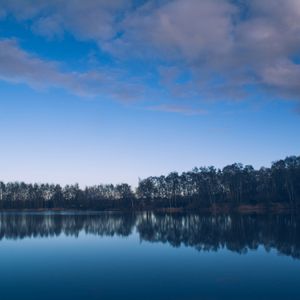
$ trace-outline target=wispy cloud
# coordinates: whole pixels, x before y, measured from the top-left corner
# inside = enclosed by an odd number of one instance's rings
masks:
[[[62,71],[62,67],[60,63],[42,59],[21,49],[15,40],[6,39],[0,41],[0,79],[6,81],[14,83],[24,83],[36,89],[44,89],[52,87],[56,87],[65,89],[70,92],[79,96],[92,97],[104,95],[118,100],[129,101],[141,98],[143,93],[143,86],[139,83],[133,80],[129,82],[123,80],[124,76],[121,71],[117,70],[98,69],[85,72],[70,72]]]
[[[177,113],[190,116],[195,115],[204,115],[208,114],[208,111],[207,110],[199,109],[195,109],[191,107],[178,105],[159,105],[155,106],[150,106],[145,109],[153,111],[158,111],[170,113]]]
[[[295,113],[300,115],[300,106],[299,105],[294,109]]]
[[[63,0],[56,0],[52,1],[44,0],[35,1],[19,0],[1,0],[0,6],[0,10],[2,17],[6,14],[13,14],[18,21],[32,20],[32,29],[37,33],[44,36],[52,38],[66,31],[70,32],[80,39],[92,39],[100,41],[110,39],[114,36],[117,30],[115,23],[119,15],[130,6],[130,2],[125,0],[89,0],[81,1],[75,0],[71,1]]]

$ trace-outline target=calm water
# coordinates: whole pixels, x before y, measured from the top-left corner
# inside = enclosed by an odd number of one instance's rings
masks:
[[[0,299],[6,300],[17,299],[142,299],[300,299],[300,217],[287,215],[243,215],[170,215],[143,213],[137,215],[116,213],[82,214],[60,213],[1,213],[0,218]]]

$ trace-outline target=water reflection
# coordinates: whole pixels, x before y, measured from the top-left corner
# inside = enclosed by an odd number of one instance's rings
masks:
[[[63,234],[77,237],[81,232],[99,236],[129,236],[136,230],[141,240],[152,242],[158,242],[167,243],[175,247],[183,245],[194,248],[200,251],[217,251],[223,248],[242,254],[251,249],[257,249],[261,244],[266,250],[275,249],[280,253],[295,258],[300,258],[300,217],[293,215],[240,215],[236,214],[230,215],[208,215],[186,214],[155,214],[150,212],[135,214],[109,213],[90,214],[52,213],[0,213],[0,239],[16,239],[43,237],[54,237]]]

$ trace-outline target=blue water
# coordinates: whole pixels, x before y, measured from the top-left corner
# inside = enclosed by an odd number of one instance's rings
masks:
[[[0,299],[6,300],[15,299],[185,299],[300,299],[300,261],[298,257],[299,242],[298,219],[287,216],[274,217],[238,216],[236,222],[226,215],[218,219],[213,216],[192,216],[188,215],[172,216],[139,215],[131,216],[119,214],[11,214],[0,214]],[[234,227],[234,221],[242,227]]]

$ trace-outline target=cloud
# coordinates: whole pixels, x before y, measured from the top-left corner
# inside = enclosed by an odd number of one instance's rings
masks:
[[[140,45],[144,44],[159,52],[160,55],[174,59],[180,59],[184,58],[187,62],[192,62],[200,60],[206,60],[209,56],[224,53],[230,49],[232,42],[230,36],[233,26],[230,20],[230,15],[235,12],[235,7],[223,0],[177,0],[173,1],[163,1],[164,5],[150,5],[151,1],[126,17],[122,24],[124,31],[123,39],[129,44]]]
[[[30,25],[34,33],[50,38],[62,37],[67,31],[79,40],[92,40],[103,50],[107,51],[114,59],[125,63],[134,60],[153,67],[157,71],[160,86],[168,93],[169,97],[197,99],[228,100],[239,100],[252,96],[252,91],[266,93],[272,97],[300,100],[299,88],[300,76],[299,66],[300,48],[300,0],[177,0],[147,1],[103,0],[56,0],[50,1],[2,0],[0,6],[0,16],[13,15],[19,22],[30,21]],[[30,85],[43,84],[34,71],[35,65],[45,65],[47,75],[53,84],[63,83],[69,89],[83,91],[100,91],[90,83],[96,74],[75,74],[58,72],[58,66],[30,57],[35,63],[30,64],[31,71],[27,76]],[[117,91],[109,89],[111,93],[117,97],[139,93],[132,84]],[[97,72],[97,82],[105,79],[100,79],[102,72]],[[189,75],[182,81],[183,74]],[[126,89],[134,89],[134,93]],[[9,76],[10,80],[17,77]]]
[[[123,80],[124,74],[117,70],[102,70],[83,72],[70,72],[62,71],[62,66],[57,62],[44,60],[21,49],[15,40],[7,39],[0,41],[0,79],[6,81],[14,83],[24,83],[36,89],[43,89],[53,87],[63,88],[74,94],[81,96],[90,97],[102,95],[124,101],[131,101],[142,96],[143,88],[139,83],[134,81],[126,82]]]
[[[217,0],[175,0],[171,1],[155,2],[149,1],[144,5],[130,14],[123,20],[122,25],[124,32],[122,36],[107,45],[107,49],[116,55],[131,55],[142,59],[156,61],[164,61],[169,66],[173,64],[183,72],[190,72],[192,80],[180,86],[182,90],[192,91],[199,96],[213,99],[228,98],[241,99],[249,96],[253,87],[257,90],[268,93],[272,96],[276,96],[299,100],[297,85],[300,80],[298,65],[293,58],[300,55],[300,5],[298,0],[269,0],[264,1],[256,0],[235,1]],[[178,88],[176,80],[168,81],[165,85],[173,96]],[[291,81],[284,78],[283,72],[288,76]],[[162,74],[162,82],[166,75]]]
[[[264,83],[268,86],[273,87],[283,96],[287,95],[293,97],[298,97],[300,94],[300,64],[294,64],[287,60],[277,62],[277,64],[268,66],[262,70],[262,79]]]
[[[151,106],[147,107],[147,110],[156,111],[166,112],[171,113],[179,113],[185,115],[190,115],[188,116],[195,115],[205,115],[209,112],[208,111],[200,109],[195,109],[191,107],[179,105],[158,105],[156,106]]]
[[[0,79],[16,83],[25,83],[35,88],[44,88],[48,86],[63,86],[74,91],[79,93],[82,88],[82,84],[78,82],[80,75],[75,73],[71,74],[60,72],[56,63],[45,61],[25,52],[20,48],[15,40],[0,40]]]
[[[36,34],[44,36],[49,39],[52,39],[56,37],[63,37],[64,33],[63,27],[64,29],[62,17],[58,15],[54,15],[52,16],[47,16],[39,19],[33,24],[32,29]]]
[[[294,110],[295,113],[300,115],[300,106],[297,106]]]
[[[46,0],[31,1],[23,0],[2,0],[0,4],[0,11],[14,15],[18,21],[32,20],[33,28],[35,32],[48,37],[52,37],[65,31],[69,31],[79,38],[82,39],[107,40],[113,37],[116,31],[114,24],[119,14],[123,12],[127,7],[129,2],[124,0],[112,0],[108,1],[104,0],[72,0],[68,1],[62,0],[54,0],[50,1]]]

